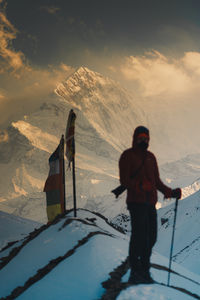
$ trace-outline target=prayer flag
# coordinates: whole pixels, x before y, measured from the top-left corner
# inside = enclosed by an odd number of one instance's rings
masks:
[[[64,163],[64,138],[63,135],[58,146],[54,152],[52,154],[49,159],[49,166],[50,168],[47,180],[46,180],[44,188],[44,192],[46,192],[47,209],[47,213],[48,221],[52,222],[54,218],[59,214],[64,213],[65,209],[65,205],[64,184],[64,167],[63,169]]]

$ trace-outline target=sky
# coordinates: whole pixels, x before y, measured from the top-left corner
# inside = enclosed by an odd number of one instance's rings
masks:
[[[139,97],[157,97],[161,99],[166,94],[173,98],[181,97],[198,99],[200,91],[199,85],[200,69],[200,42],[199,38],[200,28],[200,2],[196,0],[171,0],[167,1],[151,0],[111,0],[107,1],[103,0],[78,0],[74,1],[58,0],[17,0],[0,0],[0,112],[1,117],[0,126],[6,126],[10,120],[17,118],[18,114],[32,109],[55,88],[56,84],[66,78],[80,66],[85,66],[121,82],[126,87],[135,91]]]

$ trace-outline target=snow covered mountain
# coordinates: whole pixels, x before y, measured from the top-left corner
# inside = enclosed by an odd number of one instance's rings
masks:
[[[77,189],[78,207],[94,208],[98,211],[110,213],[111,217],[116,214],[112,211],[112,202],[108,203],[109,200],[115,201],[109,191],[118,184],[118,178],[117,161],[121,152],[120,148],[121,144],[112,133],[112,130],[118,131],[122,128],[121,124],[118,120],[116,109],[127,117],[127,112],[126,107],[128,99],[126,92],[111,80],[106,79],[104,80],[102,76],[81,67],[68,81],[73,80],[74,75],[76,78],[76,86],[83,90],[85,94],[88,94],[86,87],[82,87],[81,82],[90,84],[94,91],[99,90],[99,94],[95,99],[96,114],[93,106],[88,110],[86,105],[85,110],[81,110],[74,102],[77,98],[69,81],[68,84],[72,91],[69,101],[64,100],[54,94],[48,97],[48,102],[44,102],[35,113],[29,115],[25,115],[23,119],[12,123],[10,127],[4,132],[4,137],[0,145],[0,150],[1,156],[0,167],[5,176],[0,184],[1,191],[0,198],[0,209],[24,217],[28,217],[37,221],[46,222],[45,201],[45,196],[42,192],[45,180],[48,173],[48,158],[51,153],[57,146],[60,136],[65,130],[69,110],[73,107],[77,113],[76,130],[76,143]],[[69,209],[71,207],[72,195],[71,173],[68,170],[66,177],[67,181],[67,203]],[[87,99],[82,99],[82,94],[78,97],[79,103],[87,103]],[[107,89],[115,95],[107,100],[108,93]],[[105,116],[109,113],[113,116],[112,122]],[[110,112],[113,106],[114,100],[116,104],[115,112]],[[60,84],[56,91],[57,94],[61,91]],[[132,120],[133,126],[136,125]],[[91,76],[94,82],[91,82]],[[125,132],[123,128],[123,136]]]
[[[24,239],[0,252],[0,297],[3,299],[49,299],[72,299],[76,300],[83,299],[91,300],[96,299],[122,299],[129,299],[164,300],[171,299],[176,300],[181,299],[185,300],[194,299],[199,299],[200,276],[182,267],[174,262],[172,267],[173,271],[170,282],[173,288],[158,284],[133,286],[127,287],[125,283],[128,279],[129,273],[126,262],[128,250],[128,237],[124,234],[111,226],[104,217],[85,210],[79,210],[77,218],[74,218],[71,213],[57,219],[51,226],[43,225],[41,228],[37,229]],[[159,282],[165,284],[168,276],[166,269],[168,265],[168,259],[154,251],[152,258],[152,266],[151,271],[154,278]]]
[[[65,132],[67,118],[70,108],[74,109],[77,115],[76,126],[76,165],[77,197],[78,207],[97,211],[112,219],[120,213],[126,212],[125,203],[125,192],[117,202],[110,192],[118,183],[118,160],[122,151],[131,145],[133,129],[138,125],[143,124],[149,127],[152,133],[151,138],[151,148],[161,158],[167,155],[169,160],[173,157],[173,153],[177,152],[180,159],[184,153],[190,150],[189,146],[180,146],[179,150],[171,148],[172,139],[171,134],[173,122],[164,127],[163,121],[168,114],[166,110],[161,119],[160,112],[170,106],[162,104],[160,109],[158,103],[149,104],[143,99],[136,99],[117,83],[112,80],[90,70],[81,67],[65,81],[57,86],[54,93],[47,96],[35,112],[24,116],[19,120],[14,122],[1,134],[0,151],[0,167],[3,177],[0,182],[0,210],[40,222],[46,222],[45,195],[42,191],[48,172],[48,158],[58,144],[61,134]],[[181,184],[182,187],[186,187],[184,197],[195,191],[193,181],[197,191],[199,182],[195,183],[199,177],[198,173],[200,165],[199,153],[175,162],[169,162],[161,168],[161,176],[170,185]],[[66,173],[66,187],[67,209],[72,208],[72,190],[71,173],[68,169]],[[176,143],[181,145],[179,138]],[[158,111],[156,116],[155,106]],[[193,153],[198,145],[193,148]],[[181,181],[183,177],[188,179]]]
[[[60,96],[68,103],[80,110],[93,127],[101,136],[105,140],[114,147],[117,151],[121,152],[129,144],[130,146],[134,127],[138,124],[143,123],[145,120],[144,112],[137,102],[133,100],[130,94],[117,83],[110,79],[104,77],[98,73],[93,72],[86,68],[80,68],[77,72],[64,82],[59,84],[55,92]]]
[[[126,145],[126,134],[132,135],[132,129],[141,121],[143,114],[136,104],[132,115],[129,109],[130,95],[117,83],[85,68],[80,68],[65,82],[59,85],[54,94],[50,95],[34,113],[24,116],[21,120],[14,122],[4,133],[0,147],[1,158],[0,167],[5,176],[0,183],[0,209],[4,211],[39,221],[46,222],[45,201],[45,196],[42,191],[48,172],[48,158],[57,145],[61,134],[65,132],[66,122],[70,108],[74,108],[77,115],[76,128],[76,140],[77,192],[78,206],[96,210],[113,218],[116,214],[113,208],[114,199],[110,192],[118,183],[118,161],[120,153]],[[71,208],[72,200],[72,189],[71,174],[68,170],[66,175],[67,187],[67,208]],[[124,203],[115,205],[117,211],[123,209]]]

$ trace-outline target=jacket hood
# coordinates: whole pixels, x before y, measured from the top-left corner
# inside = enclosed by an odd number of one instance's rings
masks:
[[[132,147],[135,147],[136,145],[136,141],[139,134],[144,133],[148,135],[149,137],[149,129],[143,126],[138,126],[134,131],[132,145]]]

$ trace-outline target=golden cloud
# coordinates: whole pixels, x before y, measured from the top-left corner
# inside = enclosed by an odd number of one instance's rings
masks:
[[[23,67],[25,67],[24,60],[25,58],[22,52],[18,51],[15,51],[12,47],[12,42],[15,38],[16,40],[17,32],[17,31],[7,18],[5,13],[4,12],[0,12],[0,55],[3,59],[5,62],[1,67],[2,72],[6,70],[11,68],[14,71],[16,71]]]
[[[0,12],[0,56],[4,59],[0,66],[0,72],[2,75],[2,85],[4,86],[4,90],[0,90],[0,100],[1,122],[4,122],[8,116],[20,110],[25,106],[29,109],[34,105],[37,105],[40,100],[54,90],[57,84],[72,73],[75,70],[63,63],[57,66],[49,66],[45,69],[30,67],[27,62],[23,53],[15,50],[12,46],[12,41],[17,38],[17,30],[8,19],[5,12],[6,2],[4,2],[4,7]],[[0,4],[4,1],[0,0]]]
[[[71,72],[70,73],[74,71],[74,69],[70,66],[67,65],[63,63],[60,64],[60,69],[67,72]]]
[[[197,69],[194,63],[197,54],[191,53],[186,53],[184,57],[180,59],[172,59],[167,57],[163,55],[157,51],[153,51],[144,54],[146,55],[138,56],[134,56],[126,57],[124,61],[120,67],[121,72],[127,81],[138,81],[140,88],[140,92],[145,96],[154,96],[159,95],[165,93],[170,93],[174,94],[181,93],[185,93],[193,87],[193,83],[187,69],[190,66],[193,71]],[[200,72],[200,52],[199,55],[199,70]]]
[[[53,93],[58,83],[62,82],[66,78],[75,71],[73,68],[62,63],[61,65],[55,67],[51,66],[47,69],[40,69],[32,68],[31,72],[25,68],[20,74],[20,79],[11,73],[4,73],[5,81],[5,90],[3,91],[0,90],[0,94],[2,98],[0,96],[0,125],[5,126],[12,120],[19,118],[23,113],[27,114],[34,110],[39,105],[44,102],[51,93]]]
[[[182,57],[182,61],[187,70],[188,70],[193,73],[200,76],[200,53],[198,52],[186,52],[183,58]]]
[[[21,114],[24,110],[30,111],[35,107],[48,95],[53,92],[57,84],[74,72],[73,68],[63,63],[57,66],[49,66],[45,69],[37,68],[33,66],[31,68],[28,64],[24,54],[20,51],[15,50],[12,45],[13,40],[17,38],[17,30],[8,19],[5,12],[6,8],[6,2],[1,0],[0,0],[1,6],[0,16],[0,55],[3,59],[0,64],[1,83],[5,90],[0,89],[0,123],[2,124],[7,122],[10,118],[13,119],[17,114]],[[52,13],[58,10],[54,7],[51,7],[48,13]]]
[[[0,0],[0,3],[3,3],[4,7],[0,12],[0,55],[3,59],[0,65],[0,71],[2,83],[4,90],[0,90],[0,123],[4,124],[18,115],[25,111],[30,111],[40,104],[46,96],[53,92],[57,84],[71,74],[75,70],[63,63],[57,66],[49,66],[45,69],[30,67],[27,62],[23,53],[15,50],[12,46],[12,41],[17,38],[17,30],[7,18],[5,11],[6,6],[6,2]]]
[[[32,68],[31,72],[27,71],[22,74],[20,80],[23,93],[32,94],[36,96],[37,95],[41,94],[45,95],[54,90],[55,86],[66,78],[71,74],[74,72],[74,68],[71,67],[63,63],[62,63],[58,66],[51,66],[50,65],[48,69],[40,69]]]

